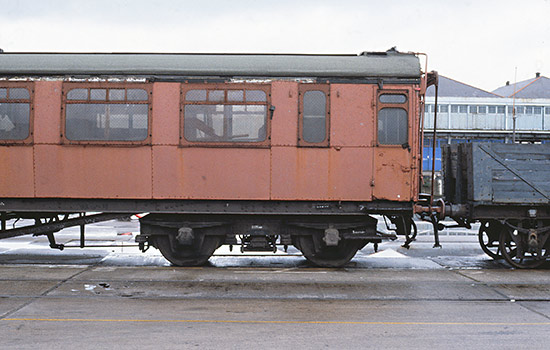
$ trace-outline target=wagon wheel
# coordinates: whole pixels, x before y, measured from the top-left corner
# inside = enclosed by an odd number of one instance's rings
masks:
[[[302,236],[296,236],[294,240],[294,245],[302,252],[306,259],[317,266],[326,267],[340,267],[346,264],[354,257],[358,250],[365,246],[365,242],[358,240],[341,240],[337,246],[327,246],[324,244],[319,236],[304,235]]]
[[[491,257],[496,260],[502,259],[503,255],[501,254],[500,245],[499,241],[501,232],[505,230],[505,228],[499,222],[495,221],[482,221],[479,229],[478,236],[479,242],[482,249],[485,253]]]
[[[542,252],[543,252],[542,256],[536,256],[538,254],[524,250],[527,246],[527,235],[519,233],[517,230],[513,230],[509,228],[505,228],[502,232],[499,243],[501,252],[505,260],[511,265],[516,268],[524,269],[527,268],[537,268],[546,262],[545,256],[547,255],[547,248],[543,248]]]
[[[199,266],[205,264],[217,248],[223,244],[224,238],[223,236],[217,236],[203,235],[195,238],[192,244],[188,245],[183,245],[178,242],[174,235],[157,235],[152,237],[153,243],[154,246],[159,249],[163,256],[174,265],[179,266]]]

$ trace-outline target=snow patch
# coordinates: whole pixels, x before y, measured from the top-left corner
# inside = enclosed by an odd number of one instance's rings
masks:
[[[367,257],[386,258],[408,258],[407,256],[396,251],[392,249],[386,249],[370,255]]]

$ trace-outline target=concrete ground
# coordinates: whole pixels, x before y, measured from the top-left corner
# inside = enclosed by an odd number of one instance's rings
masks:
[[[121,349],[188,349],[270,349],[293,348],[311,349],[416,348],[502,348],[547,347],[546,337],[550,328],[550,275],[547,270],[515,270],[484,255],[479,247],[474,231],[454,230],[442,236],[442,248],[432,248],[432,237],[423,231],[409,250],[402,248],[403,240],[383,243],[375,254],[372,246],[365,247],[345,268],[329,269],[312,267],[292,248],[288,254],[236,256],[226,248],[219,250],[207,266],[196,268],[174,268],[153,248],[144,255],[131,246],[136,230],[136,222],[114,222],[91,226],[90,239],[102,248],[50,250],[42,237],[20,237],[0,242],[0,331],[3,349],[102,349],[111,347]],[[59,236],[60,242],[71,245],[79,231],[68,230]]]

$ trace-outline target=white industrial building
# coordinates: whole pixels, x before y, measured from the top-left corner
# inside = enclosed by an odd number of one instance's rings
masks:
[[[437,125],[436,170],[441,170],[441,144],[478,141],[501,142],[534,142],[550,142],[550,79],[537,73],[534,78],[513,84],[508,83],[492,92],[485,91],[440,75],[439,83]],[[432,144],[432,135],[434,124],[435,90],[433,86],[427,90],[424,125],[425,129],[424,159],[423,170],[431,170]]]

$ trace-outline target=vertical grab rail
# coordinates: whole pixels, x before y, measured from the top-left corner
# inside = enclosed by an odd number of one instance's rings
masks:
[[[434,231],[434,247],[441,247],[439,240],[439,233],[438,235],[439,226],[437,214],[434,214],[433,207],[435,191],[435,167],[437,139],[437,123],[438,101],[438,81],[439,83],[438,74],[436,71],[432,71],[428,76],[427,86],[434,85],[435,89],[434,117],[434,121],[432,143],[432,158],[431,181],[431,188],[430,195],[429,210],[430,216]]]

